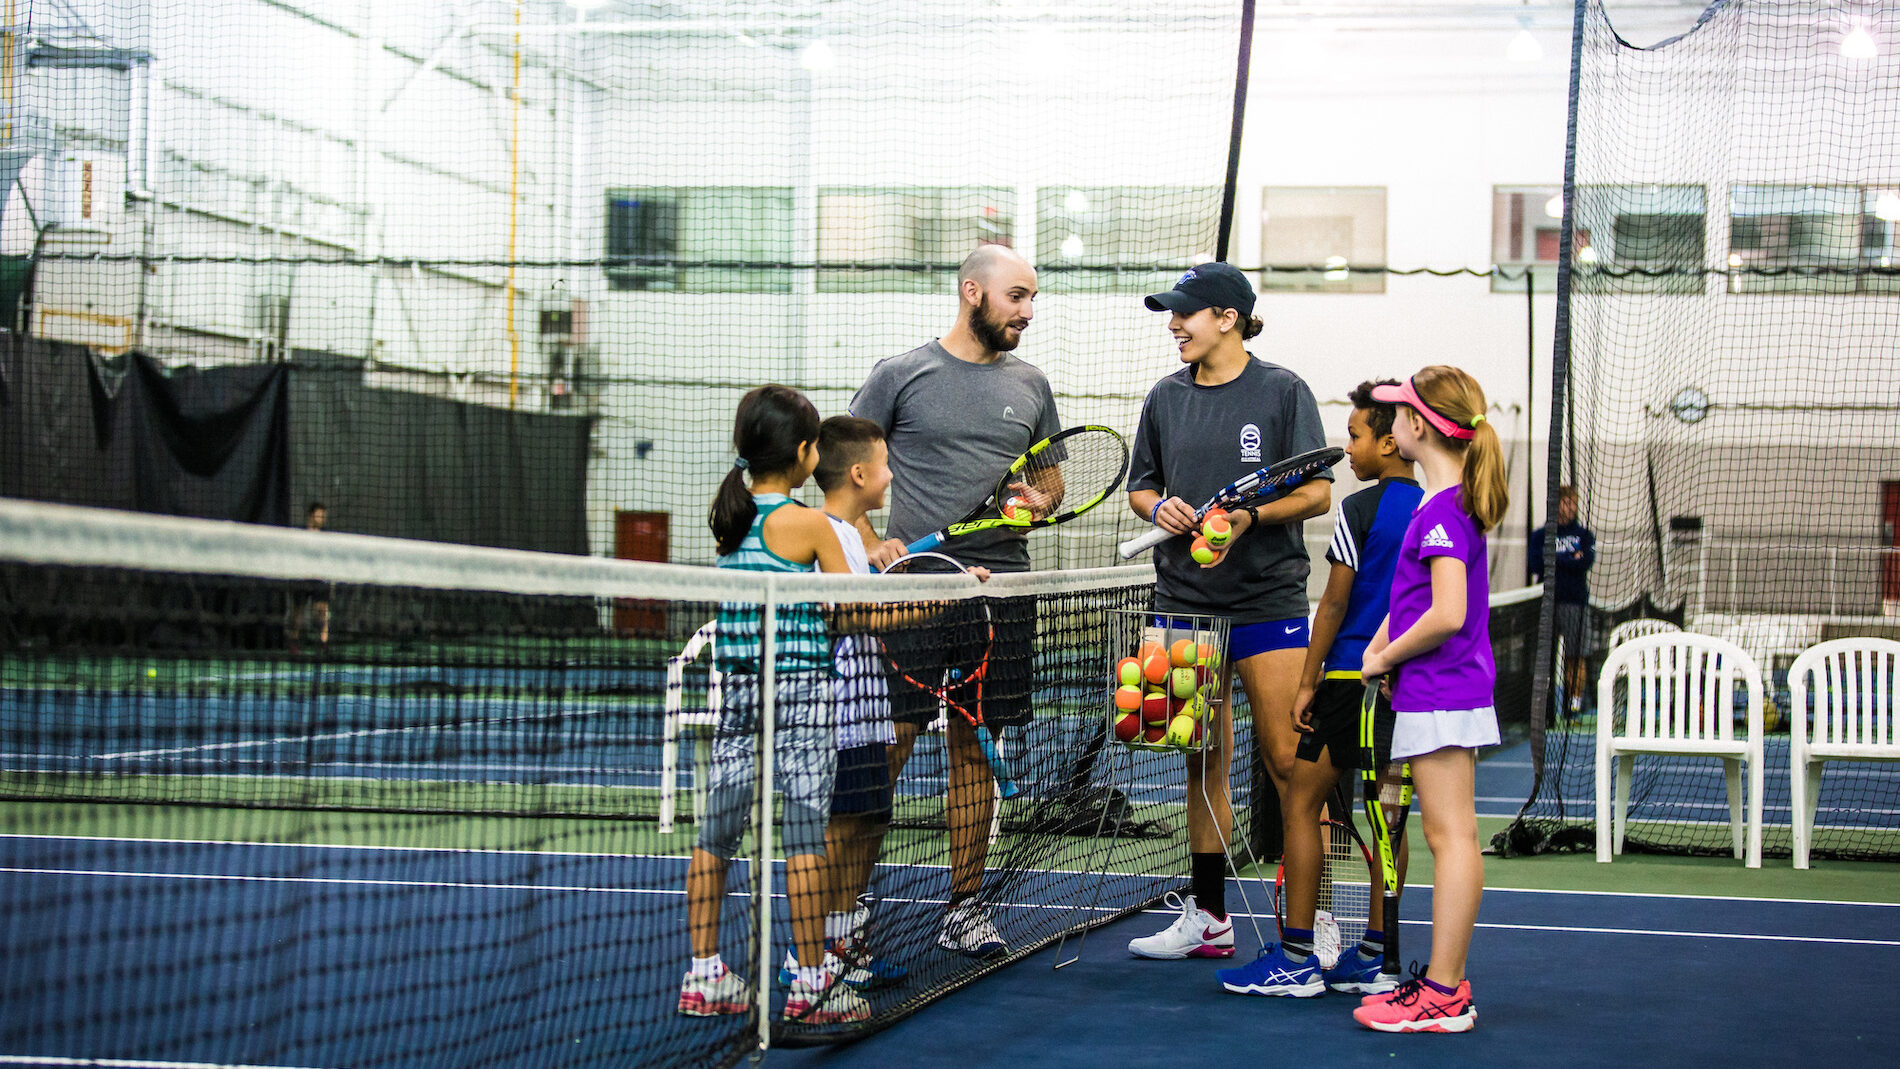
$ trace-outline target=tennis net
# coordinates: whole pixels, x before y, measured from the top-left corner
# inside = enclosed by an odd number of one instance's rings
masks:
[[[618,1064],[637,1050],[644,1064],[731,1064],[760,1045],[821,1042],[878,1028],[1078,927],[1142,907],[1176,885],[1184,857],[1177,785],[1142,785],[1101,759],[1109,658],[1106,617],[1149,604],[1153,571],[1143,567],[996,577],[982,587],[966,576],[774,576],[430,544],[0,501],[0,602],[6,665],[0,683],[0,837],[10,911],[1,926],[10,962],[0,1054],[216,1063],[397,1065]],[[908,970],[902,981],[865,993],[865,1020],[836,1024],[783,1020],[787,991],[773,985],[810,883],[788,853],[808,761],[835,742],[836,721],[800,719],[798,628],[813,626],[828,669],[839,632],[930,648],[966,643],[977,604],[1032,626],[1033,637],[997,622],[987,685],[1025,680],[1031,725],[1000,733],[1021,796],[997,804],[985,780],[977,852],[953,852],[944,797],[955,768],[939,728],[923,732],[896,783],[892,824],[839,914],[857,939]],[[765,987],[740,1013],[696,1018],[677,1012],[689,963],[688,866],[711,826],[733,837],[724,890],[709,897],[725,964]],[[939,949],[956,864],[975,864],[974,903],[1002,934],[1004,950],[984,959]],[[758,619],[774,616],[772,708],[760,697]],[[775,818],[764,823],[730,792],[770,778]],[[740,780],[721,779],[732,753],[772,754],[778,774],[739,761]]]

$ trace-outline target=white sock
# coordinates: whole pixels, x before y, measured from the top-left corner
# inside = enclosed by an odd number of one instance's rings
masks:
[[[841,939],[851,934],[851,913],[826,913],[825,918],[825,939]]]
[[[859,934],[869,925],[869,907],[860,907],[851,914],[851,926],[853,935]]]
[[[692,957],[691,962],[691,974],[695,976],[710,979],[716,979],[724,973],[725,969],[720,953],[716,953],[706,958]]]

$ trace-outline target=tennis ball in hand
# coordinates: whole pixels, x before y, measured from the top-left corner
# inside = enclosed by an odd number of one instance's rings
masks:
[[[1214,561],[1217,555],[1216,549],[1212,547],[1204,537],[1197,535],[1191,546],[1190,555],[1195,562],[1201,564],[1208,564]]]
[[[1170,707],[1168,695],[1156,693],[1144,696],[1141,705],[1142,720],[1150,724],[1166,725],[1173,711]]]
[[[1140,686],[1130,685],[1124,685],[1117,688],[1114,697],[1114,704],[1117,709],[1126,712],[1133,712],[1139,710],[1142,704],[1143,694]]]
[[[1182,746],[1188,745],[1193,738],[1196,725],[1196,721],[1186,715],[1177,715],[1169,724],[1165,738],[1166,742],[1171,745]]]
[[[1115,675],[1116,681],[1123,686],[1139,686],[1143,679],[1143,673],[1140,661],[1134,657],[1125,657],[1117,663]]]
[[[1005,501],[1002,510],[1002,515],[1006,518],[1016,520],[1029,520],[1033,518],[1033,514],[1024,498],[1012,496]]]
[[[1232,526],[1224,510],[1214,509],[1207,514],[1202,525],[1202,534],[1209,546],[1218,550],[1226,545],[1232,536]]]
[[[1117,718],[1114,727],[1116,738],[1123,742],[1131,742],[1143,734],[1143,725],[1140,715],[1133,713],[1127,713]]]
[[[1169,650],[1171,664],[1176,667],[1192,667],[1198,663],[1198,651],[1195,643],[1190,639],[1183,638],[1173,643]]]
[[[1170,692],[1174,698],[1186,699],[1193,695],[1197,692],[1198,686],[1195,669],[1190,667],[1173,668],[1170,679]]]

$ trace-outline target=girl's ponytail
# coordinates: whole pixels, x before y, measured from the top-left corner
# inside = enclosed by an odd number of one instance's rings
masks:
[[[1421,369],[1411,380],[1418,396],[1438,414],[1473,432],[1467,441],[1440,435],[1444,442],[1462,454],[1460,505],[1485,532],[1492,530],[1504,519],[1509,503],[1508,483],[1501,440],[1486,416],[1488,406],[1482,387],[1467,373],[1453,366],[1435,365]]]
[[[711,508],[709,522],[720,556],[737,551],[757,517],[757,508],[744,476],[749,469],[755,477],[789,472],[797,463],[799,446],[817,441],[820,421],[816,408],[796,389],[770,383],[750,390],[741,400],[736,413],[733,437],[736,459],[721,484]]]

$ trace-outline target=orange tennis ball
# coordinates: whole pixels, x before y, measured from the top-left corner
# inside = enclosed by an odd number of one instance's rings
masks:
[[[1117,689],[1114,696],[1114,703],[1116,708],[1125,712],[1132,712],[1140,709],[1143,699],[1143,695],[1140,687],[1132,685],[1124,685]]]
[[[1191,667],[1198,663],[1198,652],[1196,644],[1190,639],[1183,638],[1173,643],[1170,647],[1169,653],[1171,664],[1176,667]]]
[[[1139,686],[1143,679],[1143,671],[1140,663],[1135,657],[1125,657],[1117,663],[1115,675],[1117,682],[1123,686]]]
[[[1181,667],[1172,670],[1170,678],[1170,692],[1173,697],[1181,699],[1188,698],[1197,692],[1198,686],[1195,668]]]
[[[1210,546],[1218,549],[1225,546],[1232,534],[1232,526],[1224,510],[1216,508],[1207,513],[1202,526],[1202,534]]]
[[[1218,552],[1209,544],[1205,537],[1197,535],[1190,548],[1190,556],[1198,564],[1208,564],[1214,561]]]
[[[1006,518],[1017,520],[1028,520],[1033,518],[1033,514],[1026,502],[1021,497],[1011,497],[1005,501],[1002,510],[1002,515]]]
[[[1198,644],[1198,650],[1197,663],[1211,668],[1215,666],[1216,657],[1214,649],[1211,643],[1202,642]]]
[[[1143,728],[1141,717],[1133,712],[1117,717],[1114,727],[1115,734],[1118,740],[1124,742],[1129,742],[1134,740],[1142,734]]]
[[[1169,673],[1173,667],[1166,652],[1155,646],[1152,651],[1145,651],[1142,660],[1142,669],[1144,677],[1149,683],[1162,684],[1167,680]]]
[[[1141,705],[1142,720],[1147,723],[1165,725],[1173,714],[1168,695],[1157,693],[1144,696]]]

